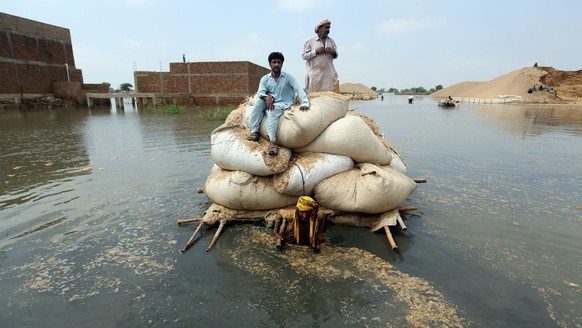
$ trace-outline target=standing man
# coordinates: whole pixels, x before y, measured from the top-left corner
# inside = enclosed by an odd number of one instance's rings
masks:
[[[327,91],[331,91],[338,79],[338,76],[332,61],[338,57],[336,43],[329,37],[331,21],[327,19],[323,19],[316,24],[315,29],[316,36],[306,41],[303,52],[302,57],[306,62],[307,69],[306,80],[306,88],[308,92]]]
[[[277,248],[281,248],[284,243],[288,243],[300,245],[309,245],[317,254],[319,251],[319,245],[324,239],[323,231],[326,219],[329,214],[319,210],[319,206],[310,196],[301,196],[297,202],[295,210],[288,210],[282,209],[277,212],[274,225],[274,232]]]
[[[266,112],[267,118],[267,132],[270,142],[268,153],[270,155],[278,155],[278,146],[276,142],[278,123],[278,118],[295,103],[296,93],[300,100],[300,110],[303,111],[309,110],[309,100],[303,88],[297,82],[293,76],[281,70],[284,62],[284,55],[278,52],[273,52],[268,57],[271,72],[262,77],[260,81],[256,99],[249,118],[250,134],[247,139],[253,141],[258,141],[260,137],[258,132],[262,118]]]

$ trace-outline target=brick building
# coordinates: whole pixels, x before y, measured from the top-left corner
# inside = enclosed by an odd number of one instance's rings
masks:
[[[19,103],[46,97],[71,100],[81,104],[86,103],[86,93],[105,93],[109,92],[107,84],[84,84],[82,70],[76,68],[70,32],[68,29],[0,12],[0,98],[15,100]],[[234,61],[232,62],[202,62],[170,63],[170,72],[154,72],[138,71],[134,72],[135,92],[162,94],[189,94],[190,98],[178,99],[179,103],[202,105],[236,105],[257,91],[260,78],[271,70],[246,61]],[[109,98],[101,100],[109,103]]]
[[[14,97],[22,100],[43,97],[54,97],[73,100],[80,103],[84,102],[86,92],[107,92],[107,86],[103,84],[84,84],[82,71],[76,67],[69,28],[64,28],[27,19],[0,12],[0,94],[5,98]]]
[[[271,71],[270,70],[247,61],[234,61],[230,62],[198,62],[170,63],[170,72],[154,72],[138,71],[134,72],[134,79],[136,92],[143,93],[185,93],[190,94],[194,104],[203,106],[226,105],[238,105],[249,96],[256,93],[261,77]],[[184,103],[191,99],[179,99],[179,102]]]

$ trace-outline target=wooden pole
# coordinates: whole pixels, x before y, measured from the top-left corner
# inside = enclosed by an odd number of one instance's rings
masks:
[[[204,224],[204,223],[205,222],[201,221],[198,226],[196,230],[194,232],[191,237],[183,248],[182,247],[181,253],[183,253],[187,251],[193,243],[195,237],[198,233]]]
[[[220,224],[211,242],[208,247],[207,246],[206,252],[209,252],[214,246],[226,222],[226,220],[222,220],[221,219]]]
[[[385,231],[392,250],[394,250],[398,249],[398,248],[392,236],[390,231],[389,226],[384,226]]]
[[[421,178],[419,179],[413,179],[414,182],[419,183],[427,183],[427,179],[425,178]]]
[[[418,209],[414,206],[401,206],[403,207],[399,207],[398,210],[400,212],[412,211]]]
[[[397,221],[401,227],[402,231],[407,230],[407,228],[402,219],[400,215],[398,213],[396,217]]]
[[[203,219],[199,218],[192,218],[190,219],[183,219],[177,220],[178,225],[182,225],[190,223],[200,222]]]

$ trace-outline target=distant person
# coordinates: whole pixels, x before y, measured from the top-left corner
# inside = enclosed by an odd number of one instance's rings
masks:
[[[297,202],[295,210],[288,210],[282,209],[277,212],[274,225],[274,233],[276,240],[276,244],[279,249],[286,243],[300,245],[306,245],[311,247],[315,253],[319,253],[319,246],[324,239],[323,232],[327,216],[332,213],[325,213],[319,210],[319,206],[310,196],[300,196]]]
[[[185,64],[186,61],[185,54],[183,54],[183,61]]]
[[[333,90],[334,86],[338,80],[338,75],[335,69],[333,62],[338,56],[336,43],[329,36],[331,25],[331,21],[327,19],[321,19],[315,26],[315,32],[317,35],[307,40],[304,46],[302,57],[306,62],[307,73],[306,76],[306,88],[308,92],[329,91]]]
[[[268,150],[268,155],[278,155],[278,149],[277,140],[278,119],[282,114],[294,104],[296,95],[298,95],[300,102],[300,110],[303,111],[309,110],[309,100],[305,91],[297,82],[294,77],[287,73],[282,71],[284,56],[278,52],[273,52],[268,57],[269,64],[271,72],[263,76],[260,81],[256,99],[250,114],[249,122],[250,134],[247,139],[253,141],[258,141],[260,138],[259,132],[260,123],[266,112],[267,118],[267,132],[270,142]]]

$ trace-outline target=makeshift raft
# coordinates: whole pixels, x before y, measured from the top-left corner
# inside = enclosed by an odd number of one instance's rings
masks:
[[[223,124],[211,133],[211,154],[214,164],[203,189],[199,188],[213,203],[201,218],[179,220],[178,224],[199,223],[194,232],[181,251],[186,252],[191,246],[202,228],[219,226],[206,250],[211,251],[228,222],[262,220],[270,228],[278,211],[282,209],[293,209],[299,195],[309,195],[317,201],[321,210],[334,214],[327,217],[331,223],[370,228],[373,232],[384,229],[391,248],[396,251],[397,247],[389,228],[397,225],[403,230],[407,229],[399,212],[416,209],[412,207],[403,207],[402,203],[415,191],[418,183],[425,183],[424,179],[412,180],[406,176],[407,168],[403,158],[382,135],[378,126],[369,116],[348,109],[349,98],[332,92],[310,94],[310,111],[300,111],[297,104],[280,116],[277,139],[280,149],[278,155],[267,155],[268,141],[265,118],[261,124],[260,133],[262,137],[258,142],[247,141],[249,114],[254,102],[254,97],[242,104],[227,117]]]
[[[451,98],[445,98],[438,101],[438,105],[439,107],[452,108],[457,107],[459,103],[458,101],[454,100]]]

